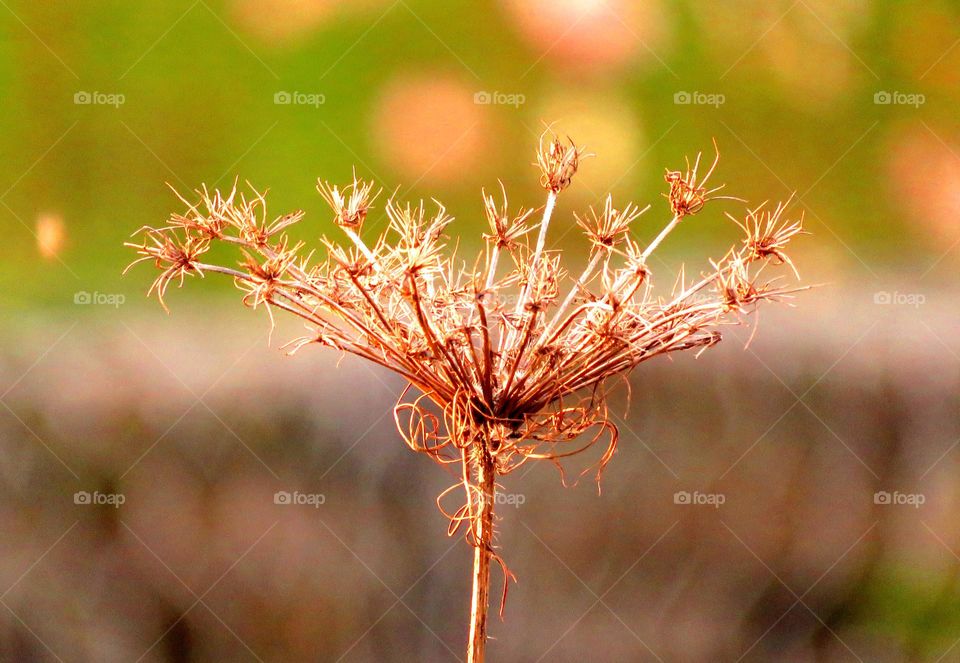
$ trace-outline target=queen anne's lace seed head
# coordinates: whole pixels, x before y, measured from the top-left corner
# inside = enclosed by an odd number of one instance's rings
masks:
[[[785,263],[796,270],[786,251],[788,243],[803,230],[801,220],[787,220],[787,203],[767,212],[763,206],[748,211],[738,223],[745,237],[692,281],[680,270],[671,292],[656,289],[648,258],[682,218],[701,212],[710,201],[738,199],[716,195],[723,186],[709,187],[720,153],[704,175],[699,175],[700,157],[683,171],[667,171],[667,197],[673,218],[658,235],[634,203],[616,205],[609,195],[601,208],[576,217],[590,244],[587,266],[567,271],[564,251],[550,249],[543,239],[558,194],[570,186],[585,153],[571,141],[545,133],[536,152],[541,184],[549,192],[538,233],[531,233],[534,210],[511,210],[502,184],[500,198],[482,195],[488,227],[484,248],[473,257],[459,258],[448,245],[448,230],[453,219],[442,204],[402,203],[392,198],[385,204],[388,228],[372,240],[360,234],[378,189],[356,177],[345,187],[322,182],[317,186],[348,241],[322,240],[327,255],[318,261],[286,237],[286,230],[304,217],[299,211],[269,220],[264,194],[202,190],[186,212],[172,215],[164,227],[142,229],[142,242],[129,244],[140,256],[133,262],[152,261],[160,272],[150,289],[163,302],[169,283],[212,271],[233,277],[247,306],[281,310],[306,320],[312,331],[289,346],[292,352],[313,343],[358,356],[396,372],[410,383],[394,412],[405,443],[443,463],[461,463],[465,502],[447,511],[454,530],[466,523],[468,540],[485,547],[480,518],[484,501],[481,479],[507,474],[533,460],[559,461],[596,447],[601,452],[592,459],[598,477],[616,449],[618,432],[605,407],[605,386],[647,359],[683,350],[703,351],[720,341],[719,326],[750,311],[761,302],[789,296],[794,290],[762,277],[763,265]],[[238,267],[203,262],[212,241],[234,246],[244,251]],[[648,245],[638,238],[656,236]]]

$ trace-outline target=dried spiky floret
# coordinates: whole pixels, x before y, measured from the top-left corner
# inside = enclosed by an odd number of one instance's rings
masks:
[[[463,526],[481,561],[500,560],[492,548],[495,480],[532,460],[562,461],[599,445],[602,449],[592,464],[598,476],[615,452],[619,436],[605,404],[609,382],[652,358],[687,349],[702,351],[720,341],[719,327],[764,301],[787,296],[795,290],[761,278],[764,264],[793,264],[786,252],[787,243],[802,231],[802,221],[785,221],[786,205],[748,210],[740,225],[746,236],[691,284],[681,270],[669,295],[655,294],[648,258],[684,217],[698,213],[710,201],[728,197],[715,195],[723,186],[707,188],[720,154],[699,178],[700,155],[685,172],[667,171],[668,197],[673,217],[651,241],[642,244],[633,229],[643,211],[630,202],[617,208],[609,195],[601,211],[576,217],[591,245],[589,262],[569,280],[559,251],[547,251],[545,239],[559,193],[570,184],[584,152],[572,142],[544,134],[537,155],[541,183],[547,192],[535,244],[530,238],[532,209],[511,214],[503,185],[501,202],[484,193],[483,200],[490,232],[484,235],[486,247],[468,269],[446,247],[446,232],[453,219],[439,202],[431,215],[425,205],[387,200],[388,228],[369,245],[359,234],[375,195],[373,183],[357,180],[342,188],[321,182],[319,189],[349,240],[345,246],[324,237],[327,257],[318,263],[287,239],[284,230],[303,216],[298,212],[267,222],[264,195],[200,191],[200,201],[159,229],[145,228],[143,243],[131,243],[143,260],[154,260],[161,273],[150,289],[162,299],[170,282],[195,273],[215,272],[233,276],[247,306],[283,310],[304,319],[312,331],[290,345],[292,351],[314,343],[351,353],[395,371],[410,383],[395,408],[396,422],[407,445],[441,463],[459,463],[462,503],[448,510],[452,533]],[[239,246],[245,254],[238,269],[200,261],[213,240]]]
[[[532,209],[526,210],[522,208],[514,215],[510,215],[506,191],[504,185],[500,182],[502,201],[499,206],[493,196],[482,192],[486,217],[491,230],[491,234],[484,234],[484,239],[495,242],[499,249],[511,249],[519,238],[528,232],[530,228],[526,223],[536,210]]]
[[[537,157],[537,164],[541,171],[540,185],[547,190],[556,194],[568,187],[578,169],[580,160],[588,155],[568,137],[566,144],[558,137],[545,131],[541,137]]]
[[[775,257],[783,264],[788,264],[799,279],[799,273],[794,264],[785,251],[788,242],[795,236],[804,232],[802,225],[803,217],[793,221],[780,219],[793,199],[793,195],[786,201],[778,204],[774,210],[764,210],[766,202],[752,210],[748,210],[746,217],[742,222],[728,214],[728,217],[735,221],[745,233],[744,246],[754,259]]]
[[[607,194],[602,212],[598,214],[592,206],[589,210],[588,215],[581,217],[574,212],[574,216],[579,224],[584,230],[586,235],[596,246],[595,248],[610,248],[626,237],[633,222],[649,209],[649,205],[642,210],[632,203],[627,203],[623,210],[618,210],[613,207],[612,195]]]
[[[708,189],[707,184],[719,161],[719,151],[714,141],[715,156],[714,160],[707,172],[698,180],[698,172],[703,154],[699,152],[692,168],[687,158],[685,171],[672,171],[668,169],[665,174],[665,180],[670,186],[669,190],[664,196],[668,198],[672,212],[679,218],[699,212],[709,200],[717,199],[742,200],[738,198],[713,195],[725,188],[725,184]]]
[[[375,199],[379,196],[380,190],[374,191],[375,183],[360,181],[354,172],[353,182],[342,188],[319,179],[317,188],[321,195],[335,213],[334,221],[337,225],[354,230],[360,230]]]
[[[172,281],[178,280],[181,287],[186,276],[197,273],[202,276],[203,272],[198,260],[210,248],[210,239],[201,235],[191,235],[186,231],[177,233],[177,226],[172,225],[168,228],[156,229],[146,227],[139,231],[143,237],[142,244],[127,243],[127,246],[135,248],[140,256],[124,269],[124,274],[134,265],[147,260],[153,260],[160,273],[148,291],[148,296],[155,292],[163,308],[167,310],[164,298],[167,288]]]

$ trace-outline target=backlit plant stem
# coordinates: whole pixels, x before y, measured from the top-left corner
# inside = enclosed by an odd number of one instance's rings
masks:
[[[474,557],[472,581],[471,613],[467,657],[467,663],[484,663],[487,634],[487,620],[489,608],[490,569],[495,497],[495,481],[496,475],[493,460],[484,443],[480,445],[476,461],[476,482],[477,512],[474,516]]]
[[[547,232],[556,203],[557,195],[556,191],[550,190],[547,195],[546,203],[540,225],[537,243],[529,267],[528,276],[516,305],[514,312],[516,316],[521,315],[530,298],[539,265],[540,258],[544,248]],[[516,342],[517,328],[513,328],[506,335],[506,343],[503,344],[502,349],[508,350],[513,347]],[[515,371],[514,367],[507,382],[512,382]],[[503,352],[503,357],[506,358],[507,353]]]
[[[541,346],[546,343],[555,327],[559,322],[577,294],[578,294],[589,279],[601,257],[602,251],[595,251],[588,264],[557,310],[554,316],[544,330],[542,336]]]
[[[679,214],[674,216],[661,232],[641,254],[641,261],[645,262],[648,257],[652,254],[659,245],[669,234],[673,230],[683,217]]]
[[[343,230],[370,262],[375,271],[377,262],[376,257],[361,239],[358,234],[351,229],[344,226]]]
[[[518,301],[515,311],[518,314],[522,312],[526,304],[533,286],[533,279],[539,264],[539,260],[544,248],[547,232],[555,206],[557,197],[557,193],[549,190],[540,226],[537,244],[531,260],[529,275],[521,296]]]

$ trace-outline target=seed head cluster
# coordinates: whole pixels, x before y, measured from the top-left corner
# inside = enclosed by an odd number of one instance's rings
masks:
[[[667,290],[655,289],[650,256],[675,227],[701,212],[722,187],[708,187],[720,155],[700,177],[700,156],[682,171],[666,171],[667,197],[672,217],[656,235],[643,227],[644,210],[631,203],[616,205],[608,195],[600,207],[573,216],[590,244],[586,265],[569,273],[562,251],[547,248],[546,239],[559,195],[570,185],[586,153],[572,142],[548,133],[541,139],[536,160],[547,202],[539,209],[510,208],[502,182],[496,194],[482,193],[487,226],[480,253],[463,260],[449,244],[450,215],[440,202],[410,204],[389,198],[382,207],[390,224],[375,238],[362,231],[380,191],[355,175],[346,187],[322,182],[317,186],[345,240],[321,239],[326,253],[319,259],[286,236],[286,229],[303,218],[301,211],[270,219],[263,194],[200,190],[183,214],[173,214],[164,226],[141,228],[141,241],[127,244],[160,271],[150,290],[163,303],[170,283],[215,272],[233,278],[247,306],[289,313],[306,321],[310,332],[286,346],[293,352],[309,345],[325,346],[369,360],[401,375],[408,383],[394,411],[398,427],[409,448],[458,467],[459,482],[437,500],[455,531],[465,524],[467,537],[475,546],[490,546],[481,521],[493,490],[480,483],[508,474],[533,460],[560,461],[596,447],[588,465],[600,473],[617,448],[618,432],[606,409],[606,386],[647,360],[685,350],[701,351],[721,341],[720,326],[736,322],[763,301],[786,297],[798,289],[762,276],[766,264],[795,266],[786,253],[787,243],[802,231],[802,219],[786,221],[787,204],[749,209],[736,221],[744,237],[696,278],[670,277]],[[241,259],[234,267],[204,261],[212,243],[235,245]],[[463,497],[448,509],[445,501],[455,493]]]

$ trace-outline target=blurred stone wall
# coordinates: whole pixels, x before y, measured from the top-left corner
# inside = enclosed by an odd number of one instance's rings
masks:
[[[434,500],[456,478],[405,448],[394,428],[390,409],[403,383],[387,373],[310,348],[289,360],[267,345],[266,322],[243,316],[182,312],[170,317],[151,311],[85,319],[27,319],[3,330],[0,445],[0,661],[444,661],[460,659],[465,638],[470,552],[460,537],[450,539]],[[551,465],[530,466],[503,479],[498,544],[518,582],[511,585],[504,620],[492,623],[491,659],[507,661],[867,661],[948,660],[960,651],[958,481],[960,450],[958,315],[948,294],[931,296],[924,308],[877,304],[870,293],[838,299],[822,290],[806,295],[800,309],[763,310],[757,339],[744,351],[749,329],[730,327],[727,341],[701,357],[654,361],[631,375],[629,415],[625,388],[614,401],[623,439],[598,491],[590,476],[565,489]],[[298,331],[293,327],[274,331],[274,345]]]

